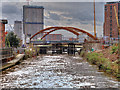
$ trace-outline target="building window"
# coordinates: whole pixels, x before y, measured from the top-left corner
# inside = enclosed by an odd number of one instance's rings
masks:
[[[118,19],[120,19],[120,16],[118,16]]]
[[[110,12],[110,15],[112,15],[112,12]]]
[[[120,4],[118,4],[118,10],[120,10]]]
[[[112,26],[112,24],[109,25]]]
[[[112,34],[110,34],[110,37],[112,37]]]
[[[105,6],[105,11],[107,11],[107,6]]]
[[[110,28],[110,31],[112,31],[112,28]]]
[[[110,10],[112,10],[112,6],[110,6]]]
[[[120,13],[118,10],[118,15],[119,17]]]
[[[112,20],[110,20],[110,23],[112,23]]]
[[[112,19],[112,16],[110,16],[110,19]]]

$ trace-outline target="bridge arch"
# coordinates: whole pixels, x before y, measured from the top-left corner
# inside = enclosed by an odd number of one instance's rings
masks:
[[[57,30],[63,29],[73,33],[74,34],[78,36],[79,34],[79,33],[73,30],[66,27],[52,27],[48,28],[41,30],[35,34],[30,38],[30,40],[37,35],[43,32],[49,30],[53,30],[51,31],[50,32],[50,33]],[[47,33],[47,35],[48,35],[48,34]]]
[[[45,38],[47,35],[55,31],[59,30],[61,29],[55,29],[53,30],[52,30],[48,32],[44,35],[43,35],[41,39]],[[72,31],[69,29],[68,28],[69,32],[70,32],[78,36],[79,35],[81,35],[77,32],[72,30]]]
[[[84,30],[73,27],[67,27],[72,29],[73,29],[73,30],[87,34],[87,35],[95,40],[97,40],[99,39],[88,32]]]
[[[55,31],[58,30],[63,29],[73,33],[76,35],[79,35],[78,31],[79,32],[81,32],[87,34],[87,35],[95,40],[98,40],[96,37],[89,33],[81,29],[76,28],[72,27],[51,27],[41,30],[35,34],[30,38],[30,40],[37,35],[43,32],[49,30],[53,30],[44,35],[45,36],[41,38],[43,38],[50,33]],[[76,33],[76,31],[77,31],[77,32]]]

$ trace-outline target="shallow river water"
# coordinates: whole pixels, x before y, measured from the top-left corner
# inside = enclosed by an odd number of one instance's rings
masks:
[[[22,63],[4,71],[2,75],[0,77],[0,87],[3,88],[118,88],[118,82],[115,80],[107,76],[105,76],[103,72],[98,72],[98,71],[95,66],[90,65],[89,63],[85,61],[80,57],[76,56],[60,55],[43,55],[41,56],[36,57],[38,58],[27,59],[29,60],[24,60]]]

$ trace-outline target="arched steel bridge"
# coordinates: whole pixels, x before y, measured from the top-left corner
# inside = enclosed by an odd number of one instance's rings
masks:
[[[49,34],[55,31],[60,30],[65,30],[71,32],[76,35],[79,36],[77,35],[81,35],[77,32],[81,32],[87,35],[93,39],[96,40],[98,40],[96,37],[84,30],[78,28],[72,27],[51,27],[41,30],[35,34],[30,38],[30,40],[37,35],[44,32],[45,31],[51,30],[44,35],[43,36],[41,39],[42,39]]]

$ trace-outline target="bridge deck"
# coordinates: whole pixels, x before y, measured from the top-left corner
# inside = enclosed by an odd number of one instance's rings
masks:
[[[62,44],[65,43],[63,44],[67,43],[65,44],[70,43],[79,43],[79,41],[33,41],[29,42],[35,44],[33,45],[45,44],[51,44],[62,43]]]

